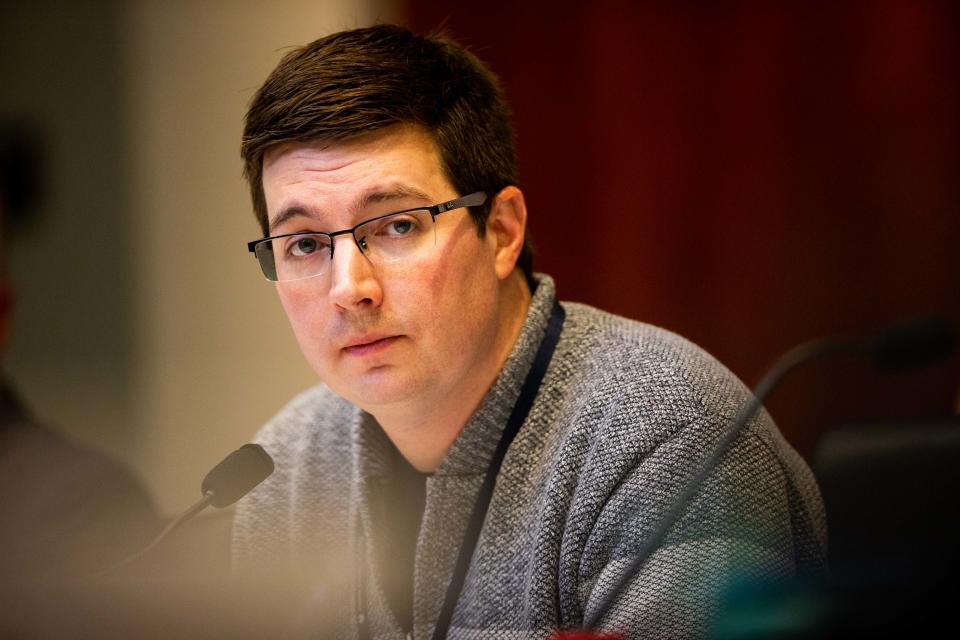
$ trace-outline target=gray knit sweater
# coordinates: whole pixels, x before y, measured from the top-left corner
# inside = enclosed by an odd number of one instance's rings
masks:
[[[597,607],[742,404],[750,393],[734,375],[702,350],[672,333],[575,303],[562,304],[567,314],[562,335],[533,407],[505,458],[450,630],[450,638],[537,638],[579,623]],[[371,534],[378,520],[369,507],[371,486],[384,480],[385,436],[374,419],[320,385],[302,394],[261,430],[257,439],[275,459],[276,472],[238,505],[234,526],[234,561],[240,576],[270,567],[273,576],[305,587],[290,621],[297,629],[311,629],[317,637],[356,637],[358,614],[365,613],[372,637],[405,637],[385,599],[380,578],[382,563],[390,561]],[[749,425],[656,552],[605,617],[602,627],[648,638],[704,636],[717,619],[731,585],[743,580],[816,576],[826,569],[824,509],[813,477],[764,411]],[[414,575],[414,638],[430,638],[473,505],[489,461],[545,331],[556,290],[550,277],[541,275],[521,334],[498,378],[426,486],[426,504],[416,551]]]

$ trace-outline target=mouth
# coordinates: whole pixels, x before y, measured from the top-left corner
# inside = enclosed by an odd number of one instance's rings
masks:
[[[396,341],[399,340],[400,336],[388,336],[384,337],[362,337],[353,341],[342,349],[345,354],[353,356],[363,356],[378,353],[386,349]]]

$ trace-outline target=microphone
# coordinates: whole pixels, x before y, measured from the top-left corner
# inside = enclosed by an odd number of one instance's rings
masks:
[[[241,498],[270,475],[274,469],[273,461],[261,445],[254,444],[246,444],[230,454],[207,474],[201,485],[201,491],[204,496],[211,494],[210,504],[214,507],[221,508],[231,505]]]
[[[616,597],[623,591],[653,553],[662,543],[670,529],[682,514],[703,483],[755,413],[761,408],[765,400],[786,375],[801,365],[823,358],[849,356],[862,358],[876,368],[889,371],[923,366],[949,357],[955,349],[955,336],[952,328],[944,319],[937,317],[926,317],[893,326],[869,338],[821,338],[802,343],[783,354],[766,373],[754,389],[753,396],[741,409],[706,457],[702,466],[687,483],[674,503],[612,589],[590,617],[585,620],[582,629],[588,633],[608,613]],[[578,636],[602,638],[602,635]]]
[[[210,505],[221,508],[232,505],[268,477],[274,471],[274,464],[272,459],[262,446],[255,444],[246,444],[230,454],[208,472],[201,485],[202,498],[168,524],[154,540],[143,549],[96,575],[102,576],[132,563],[146,554],[182,525]]]

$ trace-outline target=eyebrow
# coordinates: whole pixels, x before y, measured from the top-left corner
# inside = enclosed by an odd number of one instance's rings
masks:
[[[402,184],[397,184],[387,188],[375,187],[361,194],[351,208],[353,213],[361,211],[374,203],[379,203],[408,198],[414,198],[427,202],[431,202],[431,196],[416,187]],[[299,217],[315,218],[308,206],[295,202],[282,210],[269,224],[269,233],[273,233],[275,229],[292,218]]]

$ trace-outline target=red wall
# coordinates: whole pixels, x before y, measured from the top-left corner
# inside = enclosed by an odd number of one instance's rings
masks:
[[[706,347],[751,385],[779,353],[810,336],[875,329],[918,312],[939,311],[960,325],[960,167],[958,11],[952,2],[774,3],[607,2],[581,3],[408,0],[408,23],[421,32],[441,25],[490,64],[502,79],[514,112],[538,269],[554,274],[562,298],[582,301],[677,331]],[[768,405],[787,437],[805,454],[825,429],[850,421],[953,413],[960,388],[960,366],[956,359],[922,372],[880,377],[857,363],[812,364],[779,391]]]

